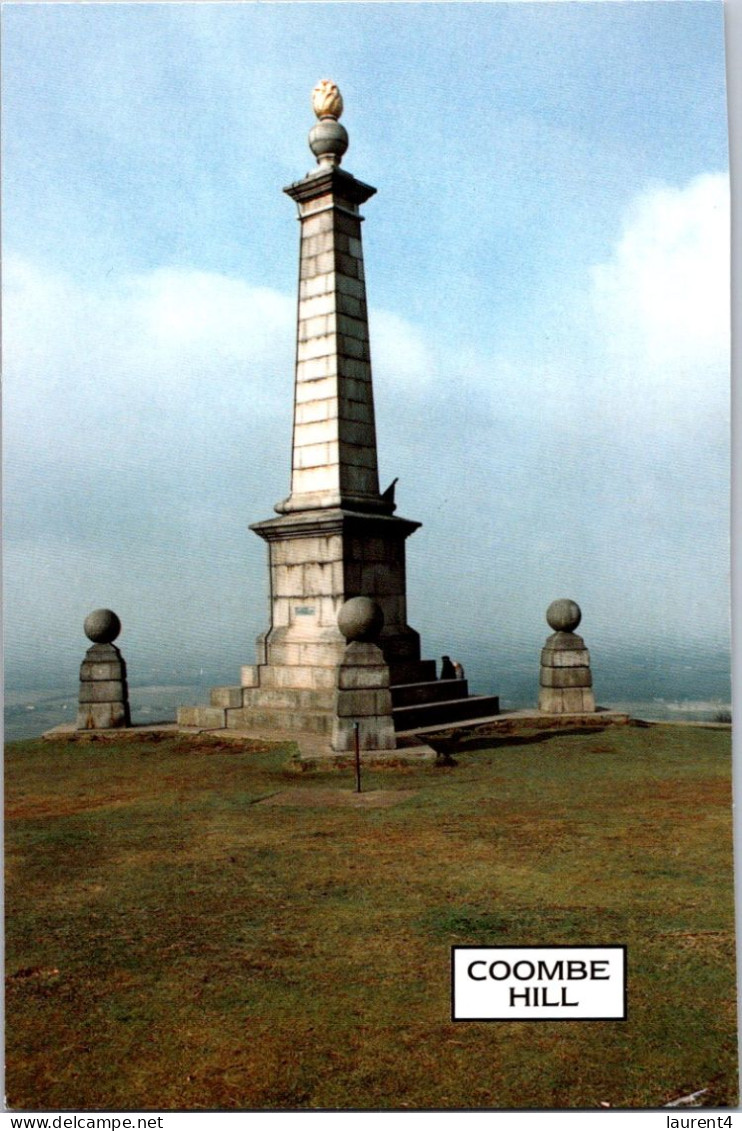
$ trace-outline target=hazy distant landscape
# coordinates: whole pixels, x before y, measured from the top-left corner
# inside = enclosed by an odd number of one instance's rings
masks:
[[[697,650],[693,654],[694,664],[676,653],[594,655],[592,664],[598,705],[614,708],[645,719],[713,721],[720,713],[731,711],[730,663],[726,652],[710,652],[699,662]],[[56,686],[47,678],[47,686],[34,686],[32,679],[25,685],[19,679],[9,679],[5,690],[4,719],[6,741],[35,737],[54,726],[75,720],[78,689],[74,678]],[[174,720],[177,706],[208,702],[209,688],[237,682],[238,672],[217,669],[196,674],[192,671],[157,672],[158,679],[129,686],[133,722],[142,724]],[[499,693],[503,709],[516,709],[536,705],[539,657],[507,658],[500,671],[493,671],[491,660],[483,651],[466,665],[470,688],[475,693]]]

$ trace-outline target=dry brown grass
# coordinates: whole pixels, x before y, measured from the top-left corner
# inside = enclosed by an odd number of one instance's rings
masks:
[[[737,1103],[729,736],[726,732],[656,727],[503,741],[489,749],[461,749],[458,766],[368,772],[363,787],[394,802],[386,806],[329,803],[353,796],[353,773],[291,775],[285,751],[172,737],[157,743],[21,743],[9,748],[7,760],[7,966],[8,1096],[14,1108],[246,1109],[652,1107],[704,1087],[709,1105]],[[625,1023],[451,1023],[449,947],[462,944],[627,943],[629,950],[629,1020]]]

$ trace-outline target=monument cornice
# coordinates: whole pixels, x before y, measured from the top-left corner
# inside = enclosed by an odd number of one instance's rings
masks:
[[[318,535],[341,534],[357,524],[370,532],[373,527],[389,532],[395,530],[405,539],[421,526],[419,522],[395,515],[355,511],[345,508],[323,508],[318,510],[291,513],[250,525],[250,529],[268,542],[297,537],[309,537]]]
[[[377,192],[376,188],[357,179],[349,173],[335,166],[318,168],[299,181],[285,187],[283,191],[298,203],[302,204],[321,196],[325,196],[329,194],[357,205],[363,204]]]

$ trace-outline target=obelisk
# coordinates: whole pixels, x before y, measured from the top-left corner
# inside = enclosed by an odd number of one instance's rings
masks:
[[[325,79],[313,91],[313,107],[318,120],[308,139],[318,167],[284,191],[297,203],[301,228],[291,487],[290,495],[275,508],[281,517],[256,524],[251,528],[268,542],[270,557],[272,624],[265,638],[264,664],[334,668],[343,656],[345,641],[336,624],[339,607],[357,594],[377,600],[383,610],[385,627],[379,643],[390,666],[419,662],[419,636],[406,623],[405,540],[420,524],[394,515],[393,490],[380,494],[367,311],[359,207],[377,191],[339,168],[348,144],[348,134],[338,120],[344,106],[337,87]]]
[[[240,687],[213,688],[210,706],[179,709],[180,725],[316,733],[332,738],[339,711],[354,709],[346,639],[338,626],[338,614],[346,602],[360,596],[380,606],[382,627],[376,641],[386,667],[397,729],[498,712],[497,697],[468,698],[466,680],[436,681],[436,662],[421,660],[419,634],[407,624],[405,542],[421,524],[395,515],[394,484],[380,492],[362,243],[360,207],[377,191],[340,168],[349,137],[339,120],[344,106],[337,86],[325,79],[314,89],[312,103],[317,120],[308,137],[317,168],[283,190],[296,202],[300,227],[300,256],[290,494],[275,507],[278,516],[250,527],[268,544],[271,624],[258,639],[257,664],[243,666]]]

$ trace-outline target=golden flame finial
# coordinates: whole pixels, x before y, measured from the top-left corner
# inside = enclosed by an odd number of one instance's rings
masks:
[[[338,121],[343,111],[343,100],[337,85],[328,79],[322,79],[317,84],[312,93],[312,104],[314,112],[319,120],[329,118]]]

